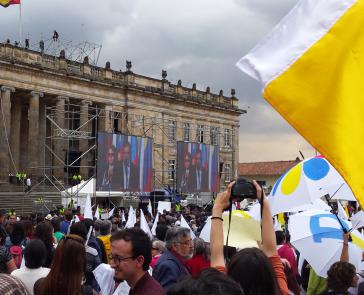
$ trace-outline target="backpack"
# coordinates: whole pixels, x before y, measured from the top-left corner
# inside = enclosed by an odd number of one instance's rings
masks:
[[[15,245],[11,246],[9,250],[10,250],[10,254],[11,254],[18,269],[19,268],[20,268],[22,260],[22,247],[19,245]]]

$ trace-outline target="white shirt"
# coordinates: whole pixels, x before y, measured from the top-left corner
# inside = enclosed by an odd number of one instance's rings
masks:
[[[30,269],[26,267],[22,267],[24,268],[17,269],[12,272],[11,275],[18,278],[24,283],[31,295],[35,295],[34,294],[33,290],[35,282],[39,279],[47,276],[50,270],[49,268],[45,268],[41,267],[36,269]]]

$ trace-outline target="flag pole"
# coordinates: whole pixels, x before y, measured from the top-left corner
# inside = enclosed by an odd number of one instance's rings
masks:
[[[19,44],[22,45],[23,43],[22,28],[22,16],[21,1],[19,4],[19,39],[20,37]]]

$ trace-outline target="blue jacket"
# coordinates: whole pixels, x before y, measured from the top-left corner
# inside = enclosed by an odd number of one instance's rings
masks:
[[[184,278],[190,275],[185,267],[170,251],[166,250],[161,256],[158,260],[153,271],[153,276],[167,292],[170,286]]]
[[[68,228],[70,225],[70,221],[65,220],[61,222],[60,227],[60,231],[64,234],[66,235],[68,232]]]

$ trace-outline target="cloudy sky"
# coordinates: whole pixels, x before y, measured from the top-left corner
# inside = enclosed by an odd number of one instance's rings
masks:
[[[235,67],[235,63],[272,29],[277,22],[294,6],[298,0],[110,0],[46,0],[22,0],[22,17],[23,37],[28,36],[33,44],[42,38],[49,39],[54,29],[58,31],[62,39],[76,42],[89,41],[103,45],[98,64],[102,66],[109,60],[113,69],[125,69],[125,60],[132,60],[134,73],[160,78],[161,69],[167,69],[169,81],[175,83],[178,79],[182,80],[183,85],[190,86],[195,82],[200,90],[210,86],[212,91],[216,93],[221,89],[229,96],[231,88],[235,88],[240,102],[240,108],[248,110],[247,114],[241,116],[239,155],[241,162],[280,160],[290,160],[299,155],[299,149],[306,157],[314,155],[314,151],[280,116],[262,97],[260,87],[257,82],[246,76]],[[12,41],[19,38],[19,7],[15,5],[7,8],[0,7],[0,39],[2,43],[9,37]]]

